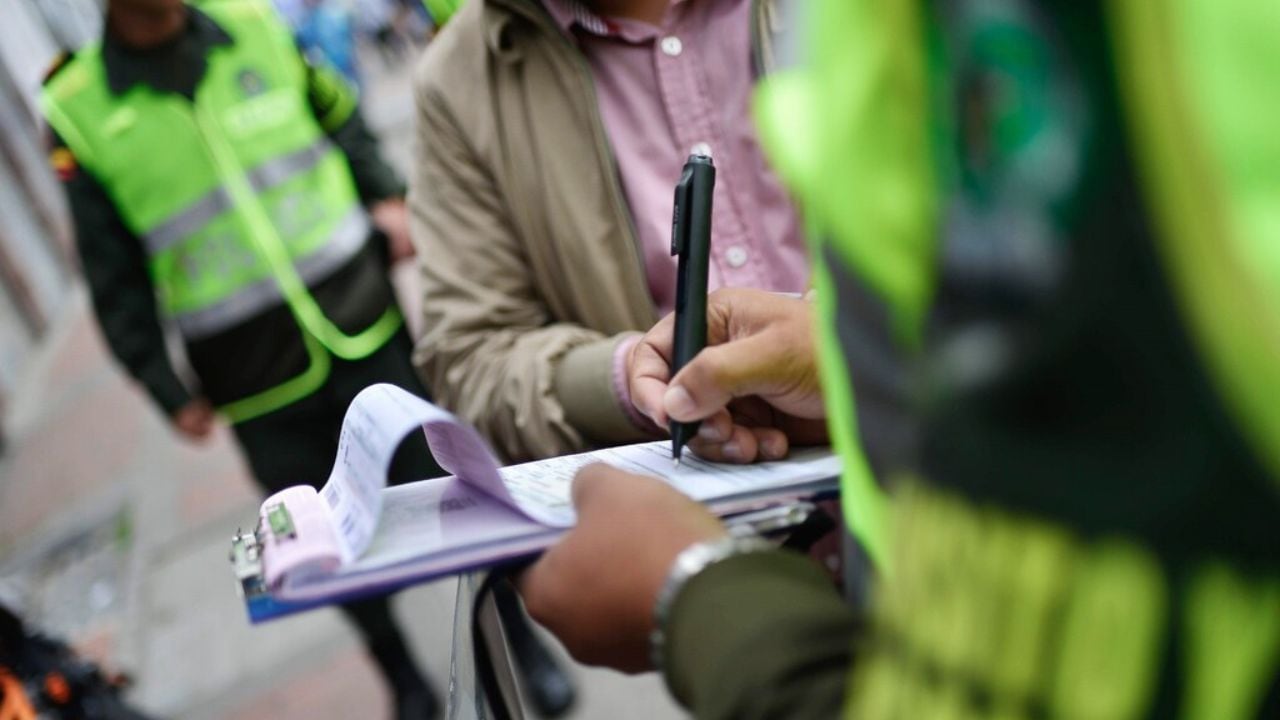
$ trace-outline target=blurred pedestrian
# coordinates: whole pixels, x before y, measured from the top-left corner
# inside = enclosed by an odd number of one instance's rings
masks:
[[[392,67],[400,61],[408,51],[407,39],[399,32],[397,25],[399,6],[392,4],[391,0],[354,0],[353,25],[365,39],[372,43],[377,50],[384,67]]]
[[[353,18],[351,8],[340,0],[276,0],[285,3],[289,9],[285,14],[290,21],[297,43],[309,61],[315,66],[328,67],[338,72],[353,87],[359,89],[363,84],[359,67]]]
[[[354,394],[374,382],[388,382],[427,395],[409,362],[410,342],[387,275],[389,261],[411,256],[402,183],[384,162],[357,110],[355,95],[337,74],[307,62],[270,6],[256,0],[213,0],[191,7],[178,0],[110,0],[103,40],[66,58],[47,78],[42,101],[55,138],[52,160],[70,200],[81,258],[100,325],[112,352],[165,412],[181,435],[196,441],[208,438],[219,416],[229,421],[259,485],[268,493],[301,482],[322,484],[334,460],[341,420]],[[398,717],[426,717],[436,702],[383,598],[345,605],[395,694]],[[441,473],[423,443],[403,448],[393,470],[394,480],[419,479]],[[168,357],[161,320],[177,329],[199,386],[189,390]]]

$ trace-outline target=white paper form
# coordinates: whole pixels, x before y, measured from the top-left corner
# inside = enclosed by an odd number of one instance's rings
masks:
[[[379,533],[387,471],[398,444],[416,428],[422,427],[436,461],[462,483],[449,479],[449,488],[466,483],[472,492],[480,493],[548,527],[567,528],[577,521],[570,500],[571,481],[581,467],[597,461],[662,479],[698,501],[715,500],[836,477],[840,469],[839,460],[827,449],[801,449],[785,460],[747,465],[730,465],[705,462],[689,455],[678,468],[671,464],[669,441],[659,441],[560,457],[502,468],[478,432],[451,414],[393,385],[377,384],[363,390],[354,399],[344,419],[335,466],[320,494],[332,515],[345,566],[364,555],[376,533],[392,538],[401,532]],[[431,513],[419,513],[417,519],[426,524],[412,532],[431,534]],[[435,539],[424,535],[408,546],[429,547],[424,541]],[[393,517],[389,521],[398,527],[409,527]]]
[[[605,462],[630,471],[658,477],[721,513],[762,502],[780,502],[788,493],[809,494],[838,475],[840,462],[826,449],[796,451],[789,460],[746,466],[709,464],[687,455],[679,469],[671,465],[669,440],[597,451],[502,468],[480,434],[447,412],[399,388],[385,384],[368,387],[353,400],[341,430],[338,453],[331,475],[319,494],[302,485],[294,511],[312,509],[325,530],[276,539],[272,576],[285,581],[269,581],[282,600],[311,601],[404,582],[409,578],[433,577],[525,557],[544,549],[577,520],[570,501],[570,487],[579,468],[594,462]],[[387,489],[386,475],[399,442],[420,427],[438,463],[454,475]],[[321,554],[323,561],[341,555],[337,569],[324,575],[304,572]],[[322,539],[327,543],[327,556],[305,545]]]
[[[451,414],[400,388],[389,384],[377,384],[360,391],[344,416],[334,468],[320,494],[332,514],[344,565],[351,563],[367,549],[379,523],[387,474],[391,461],[400,442],[416,428],[422,428],[437,462],[446,470],[479,487],[499,501],[515,505],[498,476],[497,462],[478,433]]]
[[[548,547],[564,531],[546,527],[458,478],[448,477],[386,488],[381,520],[367,549],[358,559],[329,576],[314,576],[278,589],[277,598],[299,602],[329,599],[348,593],[363,593],[373,588],[402,585],[409,578],[423,579],[458,573],[464,569],[485,567],[531,555]]]
[[[455,478],[443,478],[437,481],[401,485],[386,490],[381,521],[366,552],[345,570],[356,572],[422,559],[429,555],[448,556],[460,550],[504,543],[514,538],[547,533],[548,528],[491,498],[487,494]]]
[[[599,451],[602,459],[619,468],[660,478],[695,500],[710,501],[837,477],[841,470],[841,461],[828,447],[795,449],[783,460],[745,464],[712,463],[685,452],[679,466],[672,466],[670,441],[657,442]]]
[[[713,463],[701,460],[687,453],[678,467],[672,464],[670,440],[600,450],[503,468],[499,471],[511,495],[527,515],[553,527],[571,527],[576,521],[571,500],[571,483],[579,468],[595,462],[603,462],[621,469],[662,479],[695,500],[708,501],[730,498],[832,478],[839,475],[841,466],[839,459],[829,448],[812,448],[793,450],[790,457],[784,460],[744,465]]]

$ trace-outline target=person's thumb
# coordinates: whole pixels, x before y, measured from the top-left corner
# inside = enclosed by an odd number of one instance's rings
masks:
[[[726,406],[735,398],[758,394],[768,388],[777,369],[774,360],[779,348],[771,347],[767,336],[757,335],[745,339],[706,348],[693,358],[672,380],[663,398],[664,409],[672,419],[682,422],[690,422],[705,419]]]
[[[597,498],[609,480],[611,468],[604,463],[593,463],[580,469],[575,475],[571,484],[571,500],[574,507],[579,510]]]

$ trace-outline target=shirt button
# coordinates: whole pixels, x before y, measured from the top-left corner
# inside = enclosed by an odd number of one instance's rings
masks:
[[[712,154],[711,148],[709,144],[704,142],[700,142],[695,144],[691,147],[690,152],[695,155],[702,155],[710,157]]]
[[[662,39],[660,45],[662,52],[669,56],[675,57],[680,55],[682,51],[682,42],[677,36],[667,36]]]
[[[729,265],[734,268],[740,268],[745,265],[748,259],[748,253],[746,249],[740,245],[734,245],[729,247],[726,253],[726,259]]]

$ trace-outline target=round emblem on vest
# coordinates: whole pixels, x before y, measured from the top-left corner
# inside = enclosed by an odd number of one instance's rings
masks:
[[[262,94],[266,88],[266,84],[262,76],[257,71],[247,68],[239,72],[238,79],[239,86],[246,97],[253,97]]]

